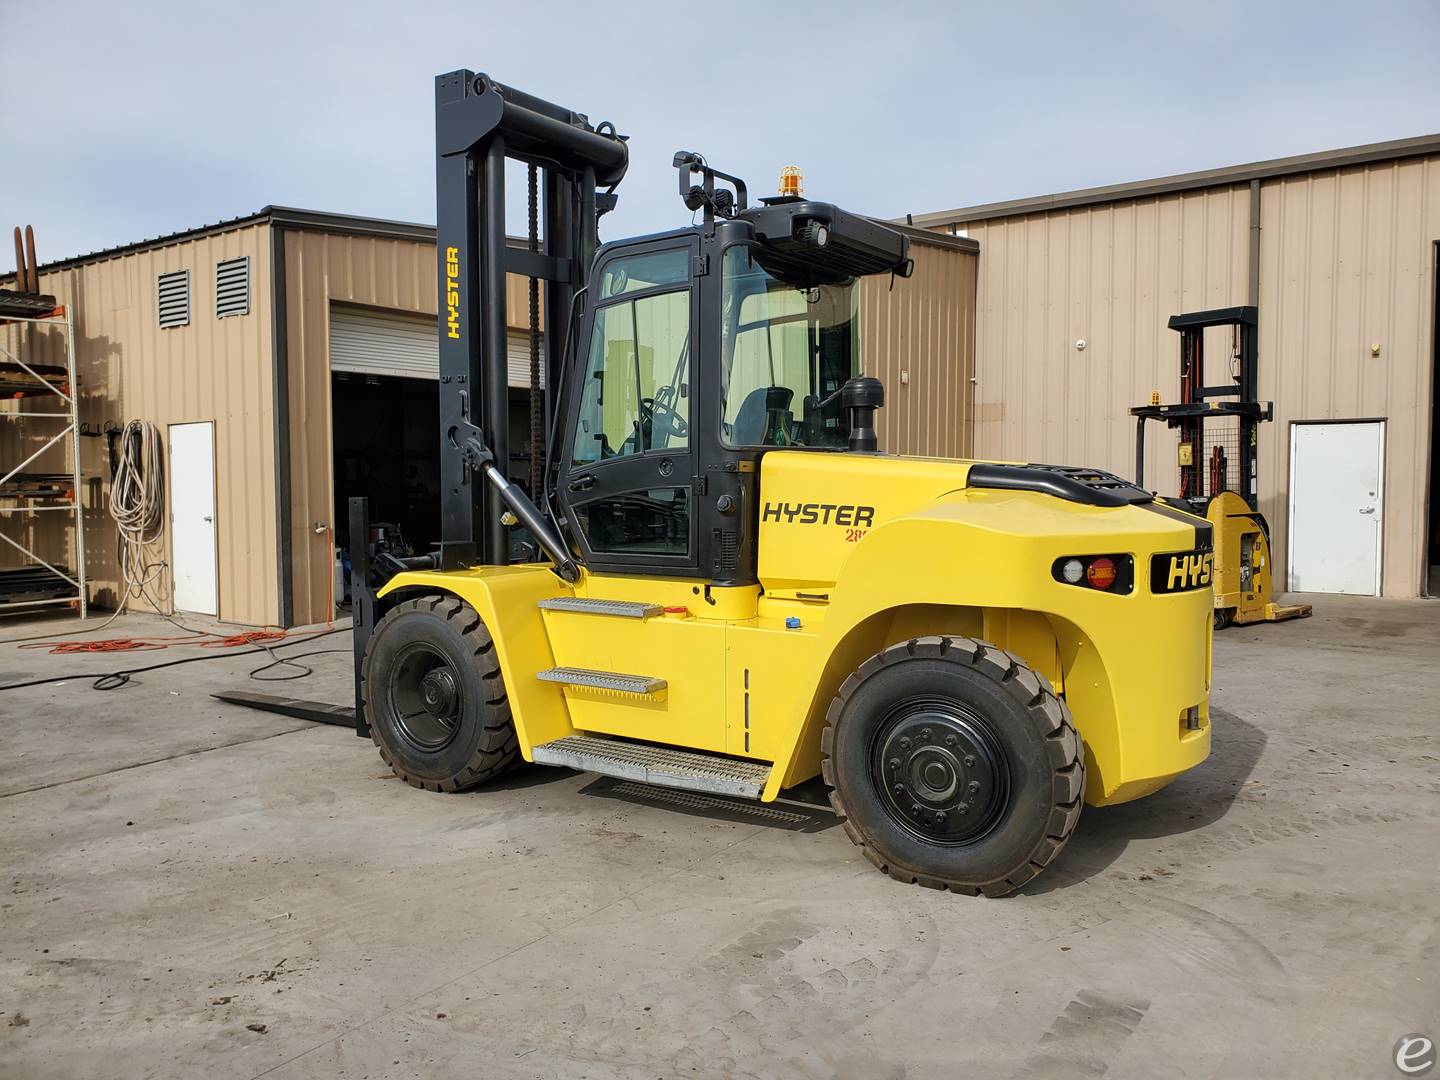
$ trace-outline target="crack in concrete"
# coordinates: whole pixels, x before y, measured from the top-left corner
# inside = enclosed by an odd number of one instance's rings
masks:
[[[67,785],[105,777],[151,765],[258,742],[285,735],[327,726],[316,723],[308,723],[304,726],[269,734],[178,753],[121,766],[103,771],[0,794],[0,799],[4,799],[47,790]]]

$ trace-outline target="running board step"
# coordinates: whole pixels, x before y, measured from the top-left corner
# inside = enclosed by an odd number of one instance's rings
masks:
[[[628,741],[624,739],[574,735],[534,747],[532,752],[535,763],[564,766],[583,771],[665,787],[758,800],[768,780],[772,767],[768,764]]]
[[[539,600],[538,607],[544,610],[572,612],[646,619],[663,614],[663,607],[657,604],[634,601],[577,597],[557,597]]]
[[[667,688],[666,679],[653,677],[566,667],[556,667],[537,672],[537,678],[543,681],[572,686],[588,687],[640,695],[655,694]]]

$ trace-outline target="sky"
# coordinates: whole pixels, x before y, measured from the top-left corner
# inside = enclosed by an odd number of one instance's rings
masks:
[[[698,150],[717,168],[746,177],[754,195],[771,193],[782,165],[801,165],[807,194],[870,215],[896,217],[1440,131],[1440,4],[1433,0],[1191,2],[827,3],[462,3],[137,3],[0,0],[0,227],[34,224],[41,263],[250,213],[268,204],[433,223],[433,76],[463,66],[614,125],[630,138],[631,165],[601,235],[610,240],[687,223],[670,163],[676,149]],[[12,244],[0,241],[0,273],[13,269]],[[511,233],[524,231],[523,203],[512,202]]]

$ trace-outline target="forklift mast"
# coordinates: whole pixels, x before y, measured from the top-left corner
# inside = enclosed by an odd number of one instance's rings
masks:
[[[441,293],[439,346],[442,516],[439,568],[447,571],[511,561],[502,503],[506,504],[549,552],[557,538],[513,503],[519,492],[507,492],[509,466],[506,291],[507,272],[544,282],[544,429],[548,431],[558,396],[566,327],[577,290],[583,289],[598,245],[597,217],[615,206],[614,190],[629,165],[627,144],[609,123],[593,127],[585,116],[503,85],[482,74],[459,70],[436,77],[437,267]],[[531,224],[543,219],[543,237],[531,237],[531,250],[510,248],[506,234],[505,160],[521,161],[539,172],[543,210],[532,205]],[[477,480],[483,470],[497,489],[492,495]],[[528,510],[543,495],[531,490]]]
[[[1146,420],[1157,419],[1179,430],[1179,497],[1203,512],[1204,504],[1224,490],[1235,490],[1253,510],[1257,510],[1257,424],[1273,419],[1272,403],[1258,401],[1257,344],[1258,311],[1252,305],[1173,315],[1167,327],[1180,333],[1180,401],[1174,404],[1153,403],[1128,410],[1137,418],[1136,453],[1136,484],[1143,488]],[[1211,327],[1233,327],[1235,364],[1230,381],[1212,385],[1205,384],[1205,331]],[[1206,425],[1237,417],[1238,434],[1233,447],[1224,439],[1206,439]],[[1231,453],[1235,455],[1236,485],[1229,484]]]
[[[524,525],[567,582],[579,576],[573,557],[535,501],[541,492],[526,493],[510,481],[507,340],[507,273],[544,283],[545,326],[540,372],[545,395],[540,427],[547,432],[557,407],[567,328],[577,295],[584,287],[598,244],[598,217],[615,206],[614,188],[624,176],[629,159],[625,141],[609,123],[593,127],[584,116],[464,69],[436,76],[437,281],[439,288],[439,424],[441,489],[441,542],[438,552],[408,557],[389,543],[384,528],[370,522],[367,497],[353,497],[349,504],[356,734],[368,737],[361,697],[361,666],[376,619],[376,592],[384,581],[405,570],[456,570],[511,562],[505,514]],[[508,158],[531,168],[530,244],[524,249],[509,246],[506,233],[505,164]],[[539,312],[532,303],[532,342]]]

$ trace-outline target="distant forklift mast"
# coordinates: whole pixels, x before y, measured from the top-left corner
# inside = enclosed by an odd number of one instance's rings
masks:
[[[1273,419],[1273,404],[1258,402],[1257,345],[1258,311],[1253,305],[1175,315],[1168,320],[1169,328],[1180,332],[1180,401],[1174,404],[1153,403],[1129,409],[1137,419],[1136,483],[1143,488],[1146,420],[1158,419],[1179,430],[1179,498],[1196,502],[1203,514],[1203,502],[1225,490],[1236,491],[1253,511],[1258,509],[1256,472],[1258,424]],[[1233,327],[1235,346],[1231,381],[1205,385],[1205,331],[1211,327]],[[1238,433],[1233,446],[1227,446],[1224,439],[1207,439],[1207,432],[1231,417],[1238,418]],[[1232,453],[1237,467],[1237,483],[1228,483]]]
[[[1309,616],[1311,606],[1275,604],[1269,526],[1258,507],[1258,425],[1273,418],[1273,403],[1258,401],[1258,313],[1254,305],[1173,315],[1167,325],[1181,334],[1178,404],[1161,404],[1156,391],[1150,404],[1129,409],[1136,418],[1136,485],[1144,488],[1145,434],[1147,420],[1161,420],[1179,432],[1178,457],[1179,497],[1163,500],[1209,520],[1213,531],[1213,565],[1211,569],[1215,627]],[[1205,384],[1205,331],[1219,326],[1232,328],[1230,381]],[[1232,459],[1236,478],[1231,482]]]

